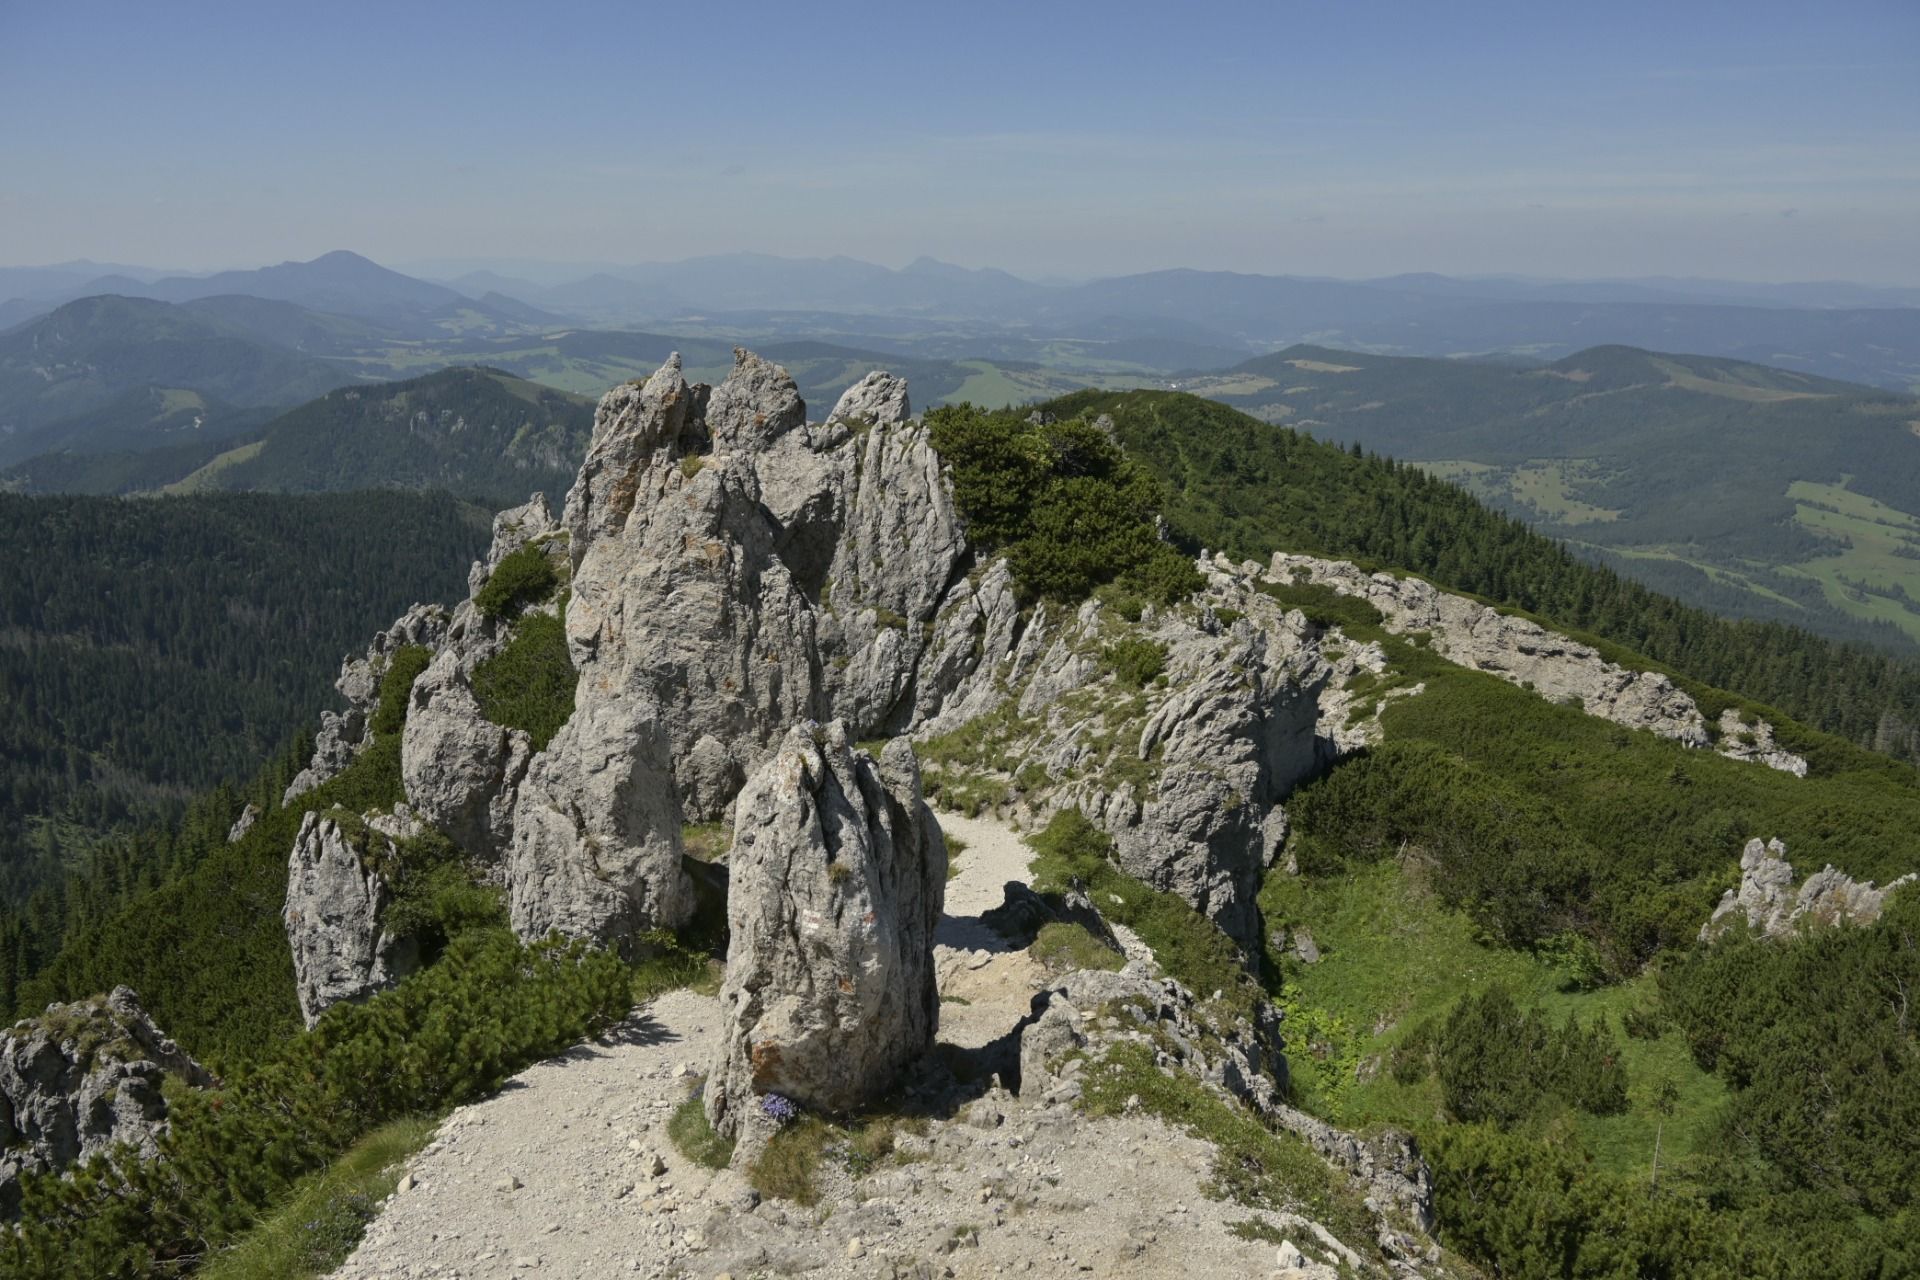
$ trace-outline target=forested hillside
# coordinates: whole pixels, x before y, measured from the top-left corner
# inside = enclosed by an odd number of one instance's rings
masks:
[[[1083,393],[1042,406],[1052,414],[1108,413],[1129,451],[1152,468],[1166,490],[1165,517],[1182,543],[1260,559],[1280,548],[1354,558],[1417,573],[1441,584],[1551,618],[1559,624],[1593,633],[1702,683],[1740,692],[1859,745],[1914,761],[1920,758],[1920,667],[1881,652],[1845,645],[1778,623],[1729,621],[1661,595],[1608,569],[1590,565],[1516,519],[1490,510],[1468,493],[1414,466],[1323,443],[1302,432],[1259,421],[1227,406],[1181,393]]]
[[[153,300],[105,296],[82,299],[0,335],[0,465],[65,448],[144,448],[178,441],[184,433],[206,430],[218,435],[227,422],[222,406],[290,406],[357,379],[349,370],[261,340],[223,320]]]
[[[564,492],[585,449],[592,419],[592,401],[490,369],[461,367],[404,381],[341,389],[273,418],[257,429],[214,443],[197,440],[138,452],[71,452],[38,456],[11,469],[0,482],[27,492],[123,493],[236,491],[327,492],[380,488],[442,489],[496,508],[519,504],[532,491]]]
[[[1791,623],[1846,640],[1911,650],[1920,634],[1920,444],[1920,398],[1740,361],[1612,347],[1595,347],[1542,367],[1389,357],[1301,346],[1181,385],[1270,421],[1425,466],[1552,535],[1610,560],[1640,581],[1713,611]]]
[[[250,777],[328,702],[341,657],[414,601],[452,598],[462,592],[466,567],[485,543],[489,513],[442,495],[358,493],[302,498],[238,495],[155,500],[0,496],[0,544],[8,549],[0,594],[0,901],[17,907],[105,833],[177,816],[188,797],[218,784]]]

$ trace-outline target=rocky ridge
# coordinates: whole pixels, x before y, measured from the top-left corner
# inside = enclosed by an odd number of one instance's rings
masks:
[[[323,784],[346,768],[371,740],[370,717],[376,708],[381,682],[396,651],[409,646],[436,647],[447,631],[447,612],[438,605],[415,605],[373,640],[364,654],[345,659],[335,686],[348,702],[346,711],[323,710],[310,765],[293,779],[282,798],[283,805]]]
[[[1909,873],[1877,889],[1871,881],[1858,882],[1830,865],[1807,877],[1796,892],[1793,887],[1794,869],[1786,857],[1786,845],[1777,838],[1764,843],[1756,837],[1745,846],[1741,859],[1741,882],[1737,888],[1727,890],[1700,933],[1701,940],[1710,940],[1741,921],[1764,937],[1777,940],[1791,939],[1809,929],[1833,927],[1842,924],[1869,925],[1879,918],[1887,896],[1907,885],[1920,883],[1920,873]]]
[[[925,819],[911,741],[927,761],[926,788],[945,802],[1032,822],[1074,806],[1110,835],[1122,870],[1187,902],[1251,952],[1259,947],[1256,890],[1284,853],[1290,791],[1380,735],[1379,707],[1422,690],[1388,681],[1386,652],[1287,606],[1274,589],[1310,582],[1370,601],[1395,633],[1425,632],[1439,655],[1614,721],[1704,749],[1713,739],[1695,702],[1663,676],[1618,668],[1588,646],[1424,584],[1309,557],[1275,556],[1270,565],[1202,559],[1202,590],[1183,602],[1128,611],[1096,597],[1071,608],[1020,599],[1008,565],[969,546],[943,466],[898,379],[872,374],[815,424],[785,371],[743,350],[720,387],[687,384],[677,358],[602,399],[588,454],[557,521],[538,499],[496,520],[494,546],[469,577],[471,595],[427,642],[437,653],[411,690],[401,752],[408,811],[455,840],[504,890],[520,937],[558,932],[634,951],[693,912],[682,826],[733,816],[732,953],[705,1110],[720,1131],[754,1140],[753,1099],[775,1091],[843,1111],[923,1056],[937,1020],[931,938],[941,887],[924,876],[944,855],[938,828]],[[1364,1143],[1284,1107],[1278,1014],[1264,1004],[1237,1022],[1155,973],[1137,938],[1106,930],[1134,964],[1124,977],[1075,973],[1044,994],[1017,1045],[1022,1096],[1071,1101],[1070,1065],[1122,1042],[1153,1044],[1161,1069],[1190,1075],[1296,1133],[1349,1174],[1375,1212],[1381,1254],[1412,1274],[1426,1262],[1431,1187],[1416,1151],[1398,1138]],[[541,750],[525,732],[490,723],[471,689],[475,671],[511,643],[519,621],[479,607],[493,576],[529,545],[555,565],[553,594],[526,607],[558,618],[575,675],[572,713]],[[313,951],[307,965],[353,999],[394,977],[379,885],[356,872],[317,823],[299,870],[358,942]],[[1765,724],[1740,728],[1728,754],[1793,771]],[[365,740],[369,703],[358,700],[324,745],[334,756]],[[891,738],[876,762],[852,742]]]
[[[19,1180],[23,1174],[62,1171],[126,1144],[141,1158],[152,1158],[167,1127],[167,1103],[161,1086],[169,1075],[198,1088],[212,1084],[210,1074],[154,1025],[130,989],[119,986],[106,996],[48,1007],[44,1013],[0,1033],[0,1218],[17,1217],[20,1203]]]
[[[968,840],[937,931],[936,966],[945,1011],[934,1061],[965,1057],[1001,1074],[962,1086],[938,1068],[915,1070],[885,1109],[896,1116],[888,1150],[870,1157],[830,1144],[814,1172],[818,1204],[762,1197],[741,1167],[705,1168],[674,1147],[668,1119],[704,1088],[699,1063],[726,1061],[737,1021],[723,1001],[680,990],[643,1007],[610,1043],[583,1045],[522,1075],[519,1087],[454,1113],[416,1159],[338,1280],[394,1275],[475,1280],[533,1273],[693,1277],[801,1274],[862,1280],[1018,1273],[1042,1277],[1239,1275],[1329,1280],[1338,1275],[1450,1276],[1453,1264],[1410,1230],[1426,1194],[1424,1168],[1389,1141],[1370,1145],[1299,1116],[1302,1139],[1344,1164],[1356,1195],[1376,1198],[1376,1240],[1343,1233],[1298,1207],[1245,1205],[1209,1188],[1218,1155],[1210,1144],[1136,1107],[1117,1115],[1089,1114],[1082,1093],[1109,1047],[1146,1043],[1163,1055],[1165,1072],[1191,1077],[1223,1097],[1265,1098],[1278,1122],[1288,1111],[1273,1099],[1267,1031],[1221,1023],[1208,1003],[1154,974],[1151,953],[1121,973],[1046,974],[1024,950],[1004,950],[978,915],[1026,878],[1031,851],[1002,823],[943,814],[939,823]],[[1260,1244],[1233,1229],[1252,1221],[1280,1244]]]
[[[1597,650],[1530,621],[1441,590],[1420,579],[1365,571],[1350,563],[1275,552],[1266,571],[1271,582],[1321,585],[1371,604],[1381,613],[1385,627],[1396,634],[1425,632],[1434,651],[1453,662],[1527,688],[1552,701],[1566,703],[1629,728],[1644,729],[1697,749],[1714,744],[1705,720],[1693,698],[1660,673],[1628,670],[1604,659]],[[1738,729],[1718,744],[1719,753],[1805,776],[1806,761],[1774,746],[1772,726],[1763,720],[1752,726],[1741,725],[1737,713],[1728,712]]]

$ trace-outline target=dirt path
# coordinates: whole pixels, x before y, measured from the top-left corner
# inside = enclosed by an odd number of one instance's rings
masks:
[[[1146,1118],[1089,1120],[1070,1107],[993,1092],[902,1142],[899,1156],[867,1170],[848,1160],[823,1159],[818,1207],[760,1200],[737,1172],[709,1172],[681,1156],[666,1136],[666,1122],[711,1057],[721,1018],[716,1000],[675,991],[639,1010],[612,1043],[582,1045],[522,1073],[493,1098],[453,1112],[334,1280],[487,1280],[533,1276],[749,1277],[802,1274],[851,1280],[1015,1274],[1042,1278],[1122,1275],[1183,1280],[1195,1275],[1265,1276],[1274,1268],[1272,1247],[1237,1239],[1227,1227],[1248,1213],[1201,1195],[1212,1149]],[[999,823],[941,815],[942,827],[966,841],[938,937],[943,1043],[970,1050],[1004,1037],[1026,1013],[1045,971],[979,924],[979,914],[1000,902],[1005,881],[1027,877],[1031,854],[1015,832]]]

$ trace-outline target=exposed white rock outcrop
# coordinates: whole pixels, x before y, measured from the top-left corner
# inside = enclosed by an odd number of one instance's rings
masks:
[[[652,707],[628,703],[581,705],[534,762],[516,794],[513,839],[506,868],[511,924],[521,939],[537,939],[553,932],[627,947],[636,935],[650,929],[678,927],[694,909],[693,885],[683,867],[682,815],[674,790],[669,736]]]
[[[727,1024],[706,1085],[705,1110],[718,1132],[751,1137],[757,1126],[759,1098],[776,1093],[815,1111],[843,1112],[877,1096],[932,1045],[939,1009],[933,961],[934,932],[941,914],[947,866],[945,840],[921,796],[917,764],[904,739],[891,740],[877,762],[850,746],[845,726],[805,724],[788,731],[777,754],[755,772],[737,803],[728,908],[730,943],[721,1004]]]
[[[462,651],[449,645],[414,683],[402,742],[401,771],[408,802],[419,815],[476,858],[492,861],[503,856],[512,836],[514,803],[533,754],[532,738],[523,730],[503,727],[487,719],[469,684],[473,666]]]
[[[207,1072],[154,1025],[131,990],[122,985],[106,996],[50,1007],[42,1014],[0,1033],[0,1218],[17,1217],[20,1204],[19,1179],[23,1174],[57,1172],[112,1150],[117,1144],[130,1144],[141,1157],[152,1158],[167,1127],[167,1106],[162,1087],[169,1074],[199,1088],[213,1083]]]
[[[566,539],[548,510],[544,495],[535,493],[527,504],[497,514],[486,559],[474,563],[469,574],[470,598],[456,607],[434,660],[412,685],[402,742],[401,772],[409,804],[419,817],[448,835],[470,856],[489,863],[501,860],[512,837],[514,802],[535,750],[529,734],[487,720],[471,687],[476,671],[510,642],[518,618],[492,616],[474,603],[503,559],[526,546],[542,548],[563,587],[571,572]],[[530,603],[527,612],[552,611],[553,601]]]
[[[962,766],[990,769],[1012,764],[1027,806],[1043,813],[1075,805],[1111,836],[1122,868],[1157,888],[1178,894],[1251,950],[1257,945],[1256,895],[1261,874],[1278,858],[1287,831],[1283,801],[1295,786],[1378,735],[1377,720],[1348,686],[1376,679],[1385,667],[1382,651],[1322,628],[1261,592],[1251,574],[1206,563],[1204,591],[1186,607],[1149,610],[1131,624],[1093,600],[1063,618],[1040,606],[1020,629],[1001,565],[950,602],[981,655],[940,711],[917,734],[940,759],[956,756],[953,733],[970,747],[958,750]],[[1135,689],[1115,667],[1116,645],[1156,654],[1165,674]],[[1413,686],[1386,690],[1391,698],[1417,692]]]
[[[288,860],[288,890],[282,918],[293,957],[298,998],[305,1023],[311,1028],[327,1008],[339,1002],[362,1000],[394,985],[418,966],[419,955],[415,939],[396,935],[386,927],[393,896],[380,867],[392,858],[394,842],[416,831],[405,818],[370,821],[350,815],[306,813]]]
[[[260,807],[256,803],[248,802],[230,827],[227,838],[227,843],[235,843],[246,835],[251,830],[262,814]]]
[[[446,610],[438,605],[415,605],[375,638],[363,655],[345,659],[335,687],[349,702],[346,711],[323,711],[310,765],[292,780],[283,797],[284,804],[319,786],[341,772],[370,741],[369,719],[377,705],[381,683],[395,652],[409,646],[437,647],[445,636],[449,620]]]
[[[485,560],[474,562],[469,571],[469,595],[477,595],[504,558],[529,543],[551,539],[560,529],[550,510],[544,492],[534,492],[525,504],[495,513],[490,544]]]
[[[1719,754],[1805,777],[1807,760],[1776,745],[1772,724],[1760,718],[1750,725],[1732,708],[1721,713],[1716,744],[1694,699],[1659,672],[1634,672],[1605,660],[1597,650],[1532,622],[1439,589],[1420,579],[1366,571],[1348,562],[1276,552],[1267,571],[1276,584],[1314,583],[1369,602],[1382,613],[1384,627],[1397,634],[1425,632],[1434,651],[1451,661],[1528,688],[1548,700],[1576,705],[1588,713],[1700,748],[1713,744]]]
[[[1829,865],[1807,877],[1796,893],[1793,887],[1794,869],[1786,858],[1786,845],[1777,838],[1764,843],[1756,837],[1746,844],[1741,859],[1741,884],[1727,891],[1699,935],[1707,941],[1741,921],[1767,938],[1790,939],[1806,928],[1823,928],[1841,924],[1868,925],[1879,919],[1887,896],[1907,885],[1920,883],[1920,873],[1909,873],[1877,889],[1871,881],[1856,881]]]
[[[1722,712],[1718,725],[1720,735],[1715,747],[1718,753],[1733,759],[1754,762],[1804,778],[1809,770],[1806,758],[1782,749],[1775,740],[1773,725],[1761,718],[1750,724],[1746,723],[1737,709],[1729,708]]]
[[[895,426],[907,422],[912,416],[907,380],[883,371],[873,371],[846,390],[828,415],[827,421],[874,426]]]
[[[1348,562],[1276,553],[1267,572],[1276,584],[1313,583],[1365,600],[1381,612],[1386,629],[1396,633],[1426,631],[1434,651],[1452,662],[1527,687],[1550,701],[1577,703],[1584,711],[1632,728],[1642,728],[1692,747],[1705,747],[1710,743],[1704,720],[1692,698],[1659,673],[1631,671],[1606,661],[1596,650],[1532,622],[1443,591],[1422,580],[1366,571]]]

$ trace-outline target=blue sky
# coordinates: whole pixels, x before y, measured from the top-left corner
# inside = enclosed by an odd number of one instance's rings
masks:
[[[0,1],[0,263],[83,258],[194,268],[259,264],[349,247],[388,262],[491,257],[642,262],[733,250],[860,257],[897,266],[921,254],[1042,275],[1099,275],[1177,265],[1354,277],[1413,270],[1577,276],[1668,274],[1920,284],[1920,1],[1527,4],[1368,0],[1337,4],[900,4],[386,3]]]

